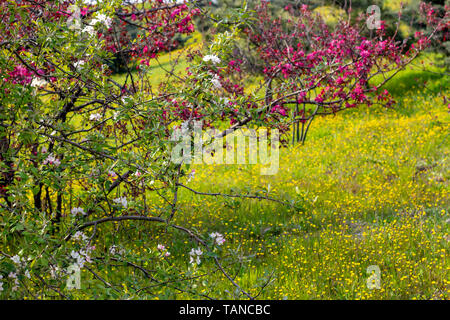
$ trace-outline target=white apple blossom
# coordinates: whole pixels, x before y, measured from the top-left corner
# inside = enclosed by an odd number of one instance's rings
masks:
[[[203,61],[207,62],[210,61],[214,64],[217,64],[221,62],[221,59],[218,57],[214,55],[206,55],[203,57]]]
[[[166,247],[164,245],[160,244],[158,244],[157,247],[158,250],[161,251],[162,251],[162,254],[166,257],[168,257],[172,254],[168,251],[167,251]]]
[[[17,265],[21,265],[23,262],[23,258],[22,258],[18,255],[13,255],[15,256],[11,257],[11,260]]]
[[[80,31],[83,33],[88,33],[91,37],[95,35],[95,30],[93,26],[86,26]]]
[[[215,240],[214,241],[216,244],[220,246],[221,245],[225,242],[225,239],[223,235],[217,232],[214,232],[210,234],[210,237]]]
[[[76,260],[76,264],[81,268],[83,267],[86,261],[85,259],[79,252],[72,250],[70,256],[74,259]]]
[[[183,122],[180,127],[181,131],[181,135],[183,136],[189,133],[189,122],[191,121],[187,120]]]
[[[110,177],[114,179],[118,178],[117,177],[117,175],[113,170],[109,170],[108,173],[108,177]]]
[[[214,75],[212,79],[211,78],[211,82],[216,89],[218,89],[222,88],[222,86],[220,82],[220,79],[218,75]]]
[[[103,116],[99,113],[94,113],[96,114],[91,114],[89,118],[90,121],[100,121],[102,117]]]
[[[80,71],[82,67],[83,67],[86,62],[82,60],[78,61],[74,63],[74,67],[79,71]]]
[[[47,83],[46,81],[41,79],[35,78],[34,77],[30,85],[35,88],[42,87],[46,85]]]
[[[77,214],[87,215],[83,208],[77,207],[71,209],[71,214],[74,216],[79,215]]]
[[[109,252],[111,255],[115,255],[117,254],[121,256],[125,254],[125,250],[123,249],[118,248],[116,245],[112,245],[109,250]]]
[[[122,205],[125,208],[127,208],[128,203],[126,197],[120,197],[113,200],[114,203]]]
[[[203,253],[201,249],[199,248],[195,249],[193,247],[189,253],[190,257],[190,263],[194,265],[199,265],[201,262],[200,257]]]
[[[92,261],[90,255],[91,251],[95,248],[93,246],[89,246],[85,248],[87,249],[82,249],[78,251],[71,250],[70,257],[76,260],[76,262],[75,262],[80,269],[87,263],[91,263]]]
[[[55,279],[59,276],[60,272],[60,268],[57,266],[55,266],[51,264],[50,267],[50,276],[54,279]]]
[[[193,179],[195,175],[195,169],[193,169],[188,175],[186,183],[188,183],[192,180],[190,179]]]
[[[112,245],[109,249],[109,253],[113,255],[115,255],[117,251],[117,247],[116,245]]]
[[[72,238],[76,241],[83,241],[83,242],[87,240],[88,238],[83,232],[79,231],[77,231],[73,236]]]
[[[112,20],[112,19],[104,14],[100,13],[101,14],[97,14],[96,16],[91,22],[92,25],[95,25],[100,22],[101,23],[105,25],[108,29],[110,27]]]
[[[48,165],[53,165],[57,167],[61,164],[60,160],[53,155],[51,154],[49,154],[47,158],[44,160],[43,164],[45,165],[50,164]]]
[[[16,273],[12,272],[10,272],[8,276],[9,278],[14,280],[14,284],[16,284],[12,287],[12,291],[17,291],[19,287],[19,281]]]

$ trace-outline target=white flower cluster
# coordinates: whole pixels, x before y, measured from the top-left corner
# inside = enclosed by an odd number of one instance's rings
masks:
[[[12,287],[12,291],[17,291],[19,287],[19,282],[17,274],[19,272],[23,272],[23,273],[29,280],[31,277],[29,270],[25,269],[26,267],[26,260],[18,255],[14,255],[11,259],[16,266],[16,272],[10,272],[8,276],[8,278],[12,279],[14,282],[14,286]],[[3,289],[3,282],[0,282],[0,291],[4,290]],[[0,276],[0,280],[4,277]]]
[[[87,263],[91,263],[92,261],[90,256],[91,252],[95,249],[95,246],[91,246],[89,242],[89,238],[82,232],[81,231],[77,231],[73,236],[73,240],[80,241],[84,245],[84,249],[81,249],[77,251],[73,250],[71,251],[70,256],[71,258],[75,260],[75,264],[81,269]]]
[[[217,89],[221,89],[222,87],[220,80],[220,77],[218,75],[214,74],[211,80],[212,85]]]
[[[213,240],[214,239],[215,244],[220,245],[218,246],[222,245],[225,241],[225,239],[223,235],[217,232],[214,232],[210,234],[210,236]]]
[[[78,61],[73,64],[75,68],[79,71],[80,71],[82,66],[86,63],[84,60],[80,60]]]
[[[157,247],[158,250],[162,252],[162,253],[165,257],[169,257],[170,255],[170,253],[167,249],[166,251],[166,247],[164,245],[160,244],[158,244]]]
[[[195,249],[193,247],[189,253],[190,257],[190,263],[194,265],[199,265],[201,262],[200,257],[203,253],[201,249],[199,248]]]
[[[97,14],[95,18],[91,20],[91,24],[94,25],[95,25],[100,22],[101,23],[105,25],[108,29],[111,25],[112,21],[112,19],[104,14],[100,14],[102,13],[98,14]]]
[[[185,121],[181,124],[181,135],[183,136],[189,133],[189,122],[191,121],[187,120]]]
[[[71,214],[74,216],[79,215],[77,214],[87,215],[83,208],[79,207],[76,207],[71,209]]]
[[[194,168],[188,175],[186,183],[189,183],[191,180],[192,179],[195,177],[195,172],[196,172]]]
[[[108,173],[108,177],[115,179],[118,177],[116,173],[112,170],[109,170]]]
[[[109,253],[112,255],[116,255],[116,254],[120,256],[123,256],[125,254],[125,250],[123,249],[121,249],[115,245],[112,245],[109,250]]]
[[[113,113],[113,119],[116,120],[117,120],[120,115],[120,111],[117,111]]]
[[[83,232],[79,231],[78,231],[73,235],[72,239],[76,241],[80,241],[84,242],[88,240],[88,238]]]
[[[72,257],[71,258],[75,259],[75,262],[80,269],[87,263],[91,263],[92,261],[90,255],[91,251],[95,248],[92,246],[87,246],[86,249],[82,249],[78,251],[76,251],[72,250],[70,256]]]
[[[18,255],[14,255],[11,259],[16,265],[21,266],[25,263],[25,262],[24,258],[22,258]]]
[[[43,164],[45,165],[50,164],[48,165],[53,165],[57,167],[61,164],[60,160],[57,158],[52,154],[49,154],[45,160],[44,160]]]
[[[8,277],[14,281],[14,285],[11,290],[13,291],[17,291],[19,287],[19,281],[16,273],[12,272],[10,272],[8,276]]]
[[[48,82],[42,79],[34,78],[33,79],[30,85],[31,85],[31,87],[37,88],[44,87],[47,83]]]
[[[100,121],[102,117],[103,116],[99,113],[94,113],[96,114],[91,114],[89,118],[90,121]]]
[[[91,37],[93,37],[94,36],[96,32],[93,26],[88,26],[90,25],[86,26],[81,30],[82,33],[86,33]]]
[[[50,264],[50,276],[54,279],[55,279],[61,275],[61,269],[59,267],[52,264]]]
[[[205,62],[209,62],[210,61],[215,65],[221,62],[221,59],[218,57],[214,55],[206,55],[203,57],[203,61]]]
[[[128,203],[126,197],[120,197],[113,200],[114,203],[122,205],[125,208],[127,208]]]

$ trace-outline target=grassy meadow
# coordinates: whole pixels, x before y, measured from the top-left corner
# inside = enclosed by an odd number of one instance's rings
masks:
[[[226,241],[220,253],[224,260],[239,259],[239,264],[230,266],[230,272],[241,286],[260,299],[446,299],[450,298],[449,231],[449,149],[450,115],[443,98],[448,92],[448,77],[415,67],[400,73],[388,86],[397,101],[393,109],[363,107],[313,121],[306,144],[280,149],[280,169],[274,176],[260,176],[260,165],[194,165],[195,175],[190,181],[182,182],[197,191],[215,193],[254,192],[287,201],[294,200],[301,202],[302,209],[299,214],[286,206],[267,201],[198,195],[183,189],[179,197],[179,209],[172,222],[191,228],[207,238],[209,233],[216,231],[225,235]],[[179,281],[171,279],[158,293],[148,294],[148,299],[181,299],[215,297],[235,299],[240,297],[228,280],[215,268],[211,258],[203,257],[201,265],[176,271],[176,265],[189,264],[189,252],[193,243],[182,233],[166,233],[164,226],[150,226],[144,222],[133,221],[114,225],[116,238],[98,239],[102,250],[115,243],[125,244],[124,250],[145,266],[153,264],[147,260],[159,243],[164,243],[171,254],[160,262],[168,265],[171,272],[179,271]],[[131,287],[137,278],[145,276],[118,266],[100,271],[105,280]],[[95,283],[100,281],[84,270],[84,287],[74,298],[95,298],[97,294]],[[373,264],[380,268],[381,284],[380,289],[369,289],[367,268]],[[155,197],[150,214],[155,214],[165,205],[159,197]],[[134,298],[133,293],[115,298]],[[192,295],[189,289],[195,289],[200,295]],[[149,284],[153,291],[159,284]]]

